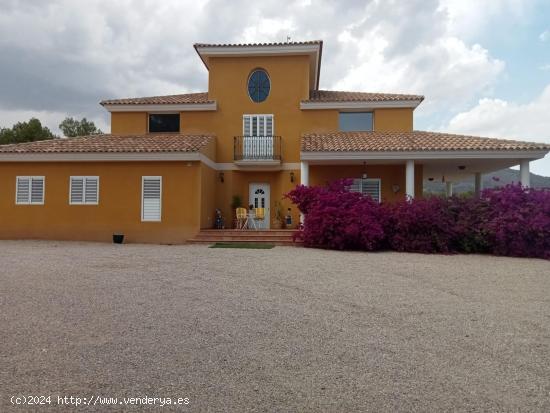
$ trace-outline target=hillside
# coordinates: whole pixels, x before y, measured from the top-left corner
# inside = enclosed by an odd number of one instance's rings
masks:
[[[519,180],[519,170],[509,169],[504,169],[492,173],[483,175],[483,188],[490,188],[498,186],[502,186],[513,183],[517,183]],[[474,178],[473,176],[469,179],[454,183],[453,187],[453,191],[456,195],[458,193],[473,192],[474,188]],[[424,180],[424,193],[445,193],[445,183],[433,181]],[[531,187],[539,188],[542,187],[550,188],[550,177],[541,176],[531,173],[530,176],[530,181]]]

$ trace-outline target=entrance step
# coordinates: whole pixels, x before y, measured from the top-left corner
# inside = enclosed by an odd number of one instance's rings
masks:
[[[290,246],[302,244],[298,240],[296,243],[293,239],[294,230],[237,230],[233,229],[221,230],[203,229],[192,239],[189,240],[190,243],[211,244],[218,242],[244,242],[265,243],[269,243],[277,245],[285,245]]]

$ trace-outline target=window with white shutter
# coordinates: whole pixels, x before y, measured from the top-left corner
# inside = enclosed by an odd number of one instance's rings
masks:
[[[99,176],[71,176],[70,179],[69,204],[74,205],[98,205],[99,180]]]
[[[162,204],[161,200],[162,194],[162,177],[158,176],[144,176],[142,179],[142,221],[161,221],[161,212]]]
[[[45,178],[44,176],[18,176],[16,179],[16,204],[26,205],[33,204],[41,205],[44,204]]]
[[[381,202],[381,180],[379,179],[359,178],[361,179],[353,179],[353,183],[348,189],[353,192],[358,192],[364,195],[369,195],[374,201]]]
[[[257,115],[243,115],[243,136],[265,136],[269,137],[273,136],[274,132],[274,122],[272,114],[259,114]]]

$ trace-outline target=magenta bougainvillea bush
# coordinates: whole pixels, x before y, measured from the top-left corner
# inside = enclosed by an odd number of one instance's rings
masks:
[[[370,251],[388,249],[399,251],[430,253],[488,253],[511,256],[550,258],[550,190],[524,188],[518,185],[510,185],[502,188],[485,190],[479,197],[431,197],[380,204],[367,197],[349,191],[350,180],[339,180],[326,186],[310,187],[298,186],[286,195],[305,215],[304,224],[296,236],[302,239],[305,246],[330,249]]]

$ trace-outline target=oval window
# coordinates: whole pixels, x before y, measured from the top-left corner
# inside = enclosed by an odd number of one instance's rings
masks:
[[[268,97],[270,90],[270,80],[265,70],[257,69],[252,72],[249,78],[248,83],[248,93],[250,97],[253,101],[257,103],[262,102]]]

